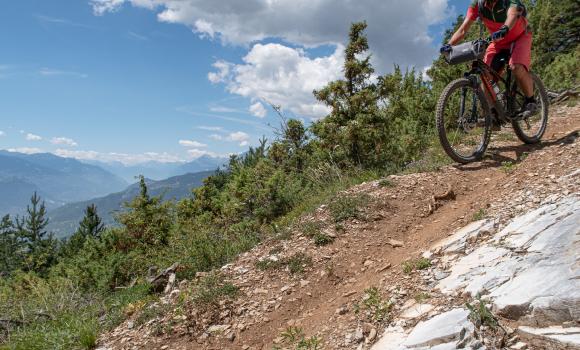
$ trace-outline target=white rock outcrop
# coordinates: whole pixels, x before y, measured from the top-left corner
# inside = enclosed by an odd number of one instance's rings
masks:
[[[569,326],[580,323],[580,197],[570,196],[539,208],[514,219],[492,238],[488,237],[494,229],[494,221],[488,220],[475,222],[463,228],[435,246],[432,250],[443,255],[441,259],[449,268],[447,277],[437,282],[436,289],[442,293],[451,296],[467,293],[474,297],[480,295],[492,305],[494,313],[519,322],[518,334],[523,340],[546,349],[580,349],[580,329]],[[376,350],[455,349],[465,332],[470,332],[474,327],[468,319],[469,312],[461,308],[456,308],[419,323],[414,328],[389,327],[372,349]],[[422,317],[426,315],[409,307],[403,310],[401,317],[407,319],[416,314]],[[485,237],[489,238],[483,243],[475,244]]]

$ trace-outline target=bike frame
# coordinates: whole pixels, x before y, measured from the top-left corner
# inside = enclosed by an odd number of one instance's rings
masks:
[[[517,112],[515,104],[516,98],[517,96],[524,97],[522,93],[518,91],[517,82],[512,77],[512,71],[508,63],[506,69],[507,71],[505,80],[500,73],[494,70],[482,60],[479,59],[472,62],[472,66],[470,71],[464,74],[466,78],[471,79],[475,76],[479,76],[479,81],[474,80],[474,84],[478,84],[482,83],[486,93],[486,95],[497,113],[497,117],[503,122],[509,122],[515,117]],[[499,84],[500,82],[504,87],[503,95],[504,93],[506,105],[504,106],[498,101],[498,97],[494,90],[490,81],[492,79]],[[461,111],[464,112],[464,106],[462,103]],[[510,57],[513,50],[513,43],[510,52]]]

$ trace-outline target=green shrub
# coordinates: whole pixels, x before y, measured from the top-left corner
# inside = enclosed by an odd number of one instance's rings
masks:
[[[229,282],[225,281],[224,276],[218,273],[212,273],[207,276],[199,280],[195,286],[192,300],[197,304],[207,305],[209,304],[214,305],[218,304],[220,300],[227,299],[232,299],[236,298],[239,292],[239,288]]]
[[[392,308],[392,303],[389,301],[384,300],[384,299],[377,287],[372,287],[365,290],[365,294],[363,298],[362,302],[354,304],[355,313],[359,314],[363,313],[363,316],[373,323],[382,323],[390,319],[390,312]]]
[[[312,265],[312,258],[303,253],[298,253],[288,258],[286,262],[289,270],[291,274],[303,273],[306,268]]]
[[[362,209],[369,204],[370,200],[370,196],[366,194],[360,194],[352,196],[340,196],[335,198],[329,206],[330,213],[335,223],[340,223],[346,221],[350,219],[363,219],[364,217]]]

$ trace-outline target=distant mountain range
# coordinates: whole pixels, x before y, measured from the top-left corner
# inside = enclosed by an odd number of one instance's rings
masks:
[[[59,157],[50,153],[38,154],[25,154],[0,150],[0,215],[11,214],[19,214],[24,212],[33,192],[37,191],[49,208],[57,207],[65,203],[85,200],[101,196],[124,189],[129,184],[120,177],[100,167],[83,163],[75,159]]]
[[[159,180],[190,173],[194,173],[206,171],[214,171],[218,168],[228,163],[229,158],[225,157],[217,157],[203,156],[188,163],[180,162],[163,162],[151,161],[134,165],[126,165],[120,162],[84,161],[88,164],[96,165],[122,178],[129,183],[136,183],[136,177],[140,175],[153,180]]]
[[[105,224],[110,226],[114,224],[114,214],[122,209],[122,204],[131,200],[140,194],[139,184],[133,184],[121,192],[114,193],[103,197],[80,202],[67,204],[48,212],[50,221],[48,229],[56,234],[56,236],[62,238],[70,235],[77,229],[79,222],[83,217],[85,208],[91,204],[95,204],[99,215]],[[206,171],[177,176],[161,181],[157,181],[146,179],[149,194],[153,196],[162,195],[164,200],[178,200],[190,196],[192,189],[202,185],[204,179],[214,173],[214,171]]]

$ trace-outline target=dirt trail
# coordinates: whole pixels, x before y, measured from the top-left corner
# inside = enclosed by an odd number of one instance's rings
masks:
[[[507,212],[494,212],[497,203],[535,182],[568,174],[572,169],[580,167],[578,146],[575,154],[568,154],[564,146],[576,142],[580,128],[580,107],[552,106],[549,127],[542,144],[533,146],[524,145],[516,139],[511,130],[506,130],[494,139],[485,161],[464,166],[448,166],[438,172],[389,177],[390,187],[378,181],[359,185],[346,192],[355,195],[365,193],[372,198],[366,212],[367,220],[349,220],[339,232],[329,218],[329,210],[324,206],[303,221],[323,221],[327,224],[322,230],[337,238],[332,244],[318,248],[303,232],[295,232],[290,239],[265,242],[221,270],[242,293],[234,302],[221,304],[213,314],[213,318],[192,328],[193,319],[208,317],[209,313],[197,314],[176,305],[180,293],[188,288],[186,282],[164,299],[174,310],[135,328],[131,319],[101,338],[102,349],[271,349],[284,340],[279,336],[290,326],[300,327],[307,337],[316,336],[322,340],[322,348],[359,348],[361,334],[371,343],[375,338],[374,332],[383,326],[364,318],[363,314],[356,314],[354,305],[362,299],[367,288],[376,287],[395,302],[394,313],[401,309],[400,303],[420,293],[428,293],[416,280],[418,275],[402,273],[401,263],[417,258],[439,240],[482,215],[513,215]],[[313,260],[303,273],[290,274],[286,268],[261,270],[256,267],[256,262],[264,259],[276,262],[304,253]],[[172,325],[168,331],[159,332],[160,325]],[[445,300],[429,300],[433,304],[449,302]],[[444,197],[450,186],[453,195]]]

